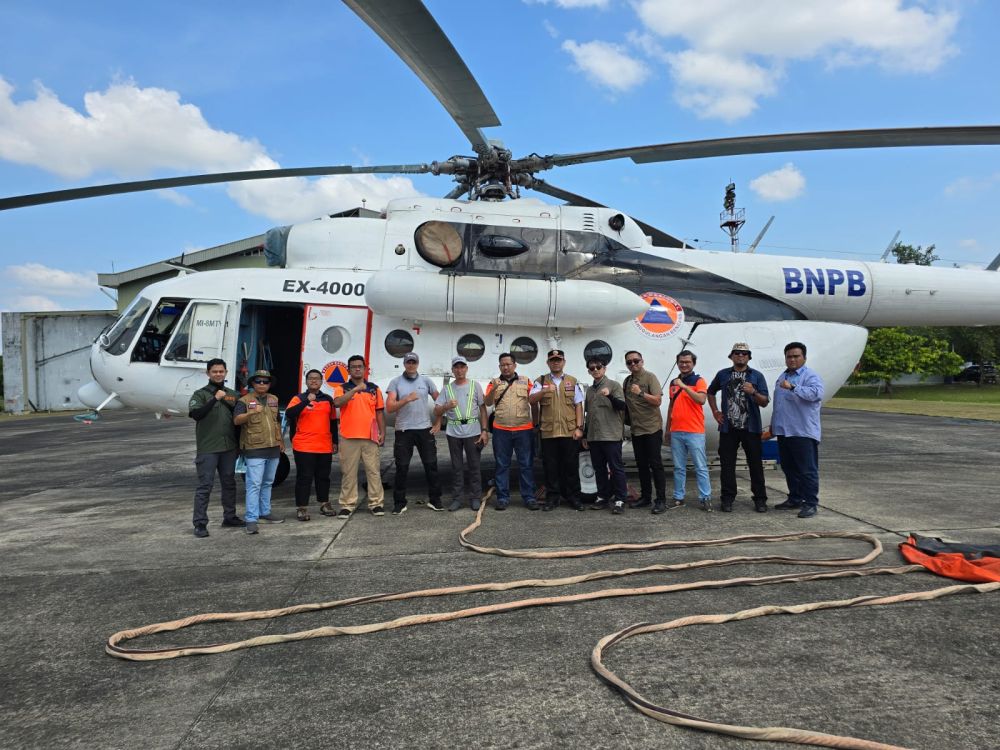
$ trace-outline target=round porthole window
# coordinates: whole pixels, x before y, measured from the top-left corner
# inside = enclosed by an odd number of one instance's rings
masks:
[[[478,361],[485,354],[485,345],[482,339],[478,336],[474,334],[466,334],[460,338],[457,344],[457,353],[465,358],[470,362]]]
[[[413,351],[414,343],[412,336],[406,330],[397,329],[388,333],[385,339],[385,349],[392,357],[401,358],[406,354]]]
[[[439,267],[446,267],[454,265],[459,261],[462,251],[462,239],[458,231],[453,224],[439,221],[429,221],[419,226],[415,233],[415,240],[418,252],[423,259],[432,264]]]
[[[538,352],[537,344],[530,337],[520,337],[511,342],[510,351],[517,363],[523,365],[531,363],[536,359]]]
[[[594,340],[587,344],[584,350],[585,361],[589,361],[592,359],[597,359],[601,361],[606,365],[611,362],[613,355],[612,348],[607,342],[600,340]]]
[[[347,330],[339,326],[332,326],[324,331],[321,337],[321,346],[328,354],[336,354],[349,346],[350,342],[350,336]]]

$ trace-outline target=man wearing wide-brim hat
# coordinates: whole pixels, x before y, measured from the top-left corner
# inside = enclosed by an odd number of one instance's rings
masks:
[[[238,401],[234,410],[234,424],[241,428],[240,447],[246,462],[246,531],[249,535],[258,533],[258,520],[270,523],[279,523],[283,521],[271,513],[271,493],[281,453],[285,450],[280,423],[278,398],[269,392],[273,378],[268,370],[256,370],[249,380],[253,390]]]
[[[749,367],[751,351],[747,342],[735,342],[732,347],[729,357],[733,365],[718,372],[708,388],[708,400],[712,414],[719,426],[720,431],[718,452],[721,468],[721,511],[731,513],[737,492],[736,479],[737,450],[742,447],[747,460],[751,482],[751,494],[756,512],[767,512],[767,494],[763,472],[761,436],[763,430],[760,409],[770,403],[766,380],[762,373]],[[716,395],[722,393],[721,409],[717,406]]]

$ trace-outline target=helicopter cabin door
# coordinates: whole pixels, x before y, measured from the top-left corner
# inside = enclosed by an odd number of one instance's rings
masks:
[[[309,370],[316,369],[323,373],[324,381],[323,390],[332,396],[334,387],[347,381],[347,360],[351,355],[361,354],[370,365],[369,355],[372,314],[367,307],[324,305],[308,305],[305,310],[305,325],[303,330],[300,391],[305,390],[305,375]]]

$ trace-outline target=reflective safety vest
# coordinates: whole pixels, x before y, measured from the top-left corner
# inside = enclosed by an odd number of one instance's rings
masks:
[[[469,380],[469,388],[464,417],[461,405],[457,405],[453,410],[458,417],[454,420],[449,417],[449,421],[464,425],[479,421],[478,414],[473,415],[475,388],[475,384]],[[451,383],[450,382],[444,386],[446,394],[449,400],[457,400]]]

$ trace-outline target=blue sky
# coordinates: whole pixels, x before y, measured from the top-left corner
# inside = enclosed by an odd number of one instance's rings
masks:
[[[797,131],[938,125],[1000,124],[999,3],[877,0],[854,4],[824,0],[700,0],[576,0],[468,2],[431,0],[427,4],[475,75],[504,125],[488,131],[519,155],[572,152],[706,138]],[[0,195],[11,195],[128,179],[281,165],[413,163],[472,153],[457,127],[405,65],[345,5],[318,1],[142,4],[115,2],[0,2]],[[557,169],[541,175],[553,184],[611,205],[707,249],[727,249],[728,241],[717,225],[725,184],[732,178],[748,219],[741,238],[747,246],[771,215],[777,216],[758,253],[877,259],[898,228],[904,243],[937,246],[941,264],[987,264],[1000,249],[993,221],[1000,193],[1000,147],[959,147],[743,156],[650,165],[625,160]],[[368,176],[223,185],[97,199],[0,213],[0,310],[87,309],[111,304],[96,288],[95,273],[128,268],[360,204],[379,209],[391,197],[445,194],[453,185],[444,177],[378,179]]]

